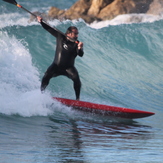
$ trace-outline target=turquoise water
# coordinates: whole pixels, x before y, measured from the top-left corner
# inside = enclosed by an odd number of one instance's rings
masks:
[[[45,93],[41,94],[39,89],[41,79],[44,73],[53,60],[56,43],[56,39],[47,32],[36,22],[29,23],[29,14],[13,5],[0,1],[0,8],[0,94],[0,162],[4,163],[47,162],[75,162],[91,163],[98,162],[102,163],[113,162],[137,163],[141,162],[156,162],[160,163],[163,159],[163,122],[162,118],[163,114],[163,48],[162,44],[163,36],[163,21],[161,17],[151,17],[144,15],[141,23],[128,22],[127,18],[134,15],[124,15],[113,20],[88,25],[83,20],[77,21],[71,21],[67,20],[62,22],[56,20],[48,22],[64,32],[70,25],[74,25],[78,27],[80,33],[79,38],[84,44],[85,56],[76,58],[76,67],[78,70],[82,81],[81,100],[110,105],[119,106],[142,110],[156,112],[154,116],[131,121],[109,117],[105,117],[76,111],[57,102],[51,99],[51,96],[75,99],[72,81],[67,78],[62,76],[52,79]],[[41,11],[46,12],[50,6],[54,6],[64,9],[69,8],[75,1],[67,1],[63,0],[55,2],[51,0],[45,3],[45,1],[23,1],[18,2],[31,11]]]

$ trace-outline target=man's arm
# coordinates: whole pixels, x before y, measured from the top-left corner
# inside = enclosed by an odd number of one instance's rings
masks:
[[[78,54],[81,58],[84,54],[84,53],[83,49],[79,49],[81,50],[78,50]]]
[[[84,54],[83,47],[83,43],[81,42],[79,42],[78,45],[78,54],[81,58]]]
[[[57,29],[56,28],[52,28],[51,26],[46,23],[45,24],[40,16],[37,16],[38,23],[39,22],[42,26],[42,27],[54,36],[57,37],[58,36],[58,32],[59,33],[64,36],[65,36],[64,33],[63,33]]]

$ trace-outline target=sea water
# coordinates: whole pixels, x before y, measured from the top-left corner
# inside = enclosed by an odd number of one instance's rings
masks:
[[[93,163],[97,162],[102,163],[114,162],[135,163],[161,163],[163,159],[163,61],[163,16],[143,15],[132,14],[119,16],[112,20],[87,24],[82,19],[73,21],[67,20],[63,21],[55,20],[48,22],[51,26],[54,26],[63,32],[71,25],[77,26],[79,30],[79,40],[84,43],[84,54],[83,58],[77,57],[75,65],[79,72],[82,84],[81,95],[81,100],[104,104],[155,112],[155,115],[146,118],[131,120],[127,120],[85,113],[73,110],[69,107],[64,106],[58,102],[51,99],[51,96],[75,99],[75,95],[72,81],[64,76],[60,76],[51,80],[44,94],[40,93],[40,83],[46,69],[52,62],[54,57],[56,45],[56,39],[41,27],[39,22],[29,22],[29,14],[13,5],[0,0],[0,163],[24,163],[28,162],[33,163],[67,162],[82,163]],[[36,11],[47,12],[51,6],[55,6],[61,9],[67,9],[77,0],[71,1],[62,0],[58,1],[50,0],[46,2],[42,0],[29,1],[21,0],[19,3],[32,12]]]

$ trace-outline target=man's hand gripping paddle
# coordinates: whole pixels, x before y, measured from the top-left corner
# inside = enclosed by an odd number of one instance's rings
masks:
[[[37,15],[34,14],[19,4],[14,0],[2,0],[4,1],[17,6],[17,7],[21,8],[32,15],[37,18]],[[52,27],[45,21],[43,19],[43,22],[50,26],[50,27],[55,29],[55,30],[59,32],[67,37],[69,36],[66,36],[64,33],[60,31],[56,28]],[[69,37],[69,40],[70,39],[76,43],[79,43],[77,41]]]

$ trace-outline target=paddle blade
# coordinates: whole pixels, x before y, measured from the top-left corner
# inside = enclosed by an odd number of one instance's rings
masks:
[[[17,5],[17,2],[14,0],[2,0],[4,1],[12,4]]]

